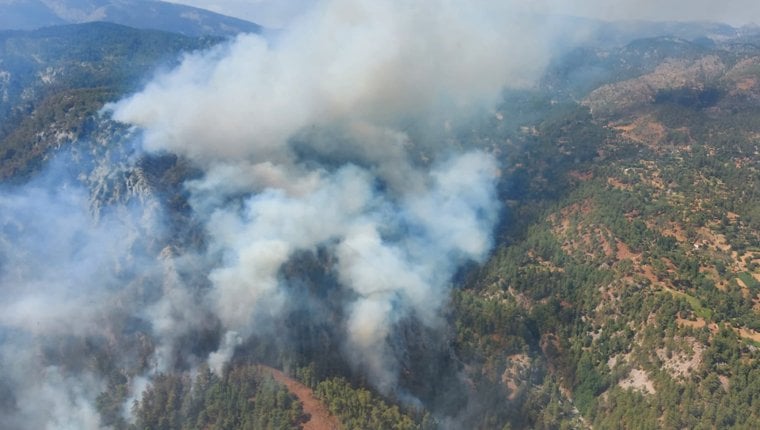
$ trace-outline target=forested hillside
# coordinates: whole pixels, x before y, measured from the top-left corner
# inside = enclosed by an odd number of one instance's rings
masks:
[[[108,23],[88,24],[54,27],[33,31],[0,31],[0,157],[3,161],[0,170],[0,177],[5,179],[15,176],[27,176],[31,169],[39,167],[39,160],[49,155],[49,150],[79,139],[88,139],[96,126],[94,116],[107,101],[112,101],[124,93],[138,89],[155,71],[177,64],[181,53],[210,47],[222,39],[216,38],[192,38],[170,33],[140,30]]]
[[[438,133],[453,148],[482,151],[499,161],[495,193],[501,208],[493,235],[494,248],[482,264],[470,262],[454,273],[438,327],[426,323],[416,314],[403,314],[385,339],[397,355],[395,388],[387,390],[356,365],[343,340],[348,303],[359,293],[345,290],[331,242],[295,253],[272,276],[287,286],[279,317],[243,338],[222,328],[224,318],[194,304],[207,298],[212,269],[197,256],[211,249],[218,260],[230,259],[192,217],[195,208],[238,202],[236,212],[247,210],[236,188],[216,200],[192,199],[202,167],[180,153],[143,154],[130,147],[134,132],[100,111],[102,107],[141,87],[156,70],[177,64],[180,53],[211,47],[218,39],[194,38],[103,24],[0,33],[0,177],[5,188],[34,178],[59,156],[85,159],[73,182],[90,188],[86,200],[95,214],[124,211],[110,206],[157,198],[164,213],[160,234],[131,233],[148,239],[129,244],[130,257],[118,260],[115,282],[129,286],[113,298],[103,333],[85,330],[64,336],[37,334],[46,341],[33,349],[41,367],[75,375],[87,371],[98,375],[96,411],[98,425],[119,429],[302,429],[310,421],[297,397],[260,365],[273,366],[301,382],[346,429],[760,428],[760,43],[755,35],[735,34],[686,40],[670,37],[640,39],[619,47],[596,45],[570,50],[553,59],[540,82],[530,88],[505,90],[497,107]],[[0,414],[17,415],[29,398],[15,394],[11,379],[0,379]],[[399,145],[416,157],[411,164],[428,167],[427,148],[412,139]],[[293,140],[322,142],[335,131],[311,128]],[[208,366],[223,350],[231,333],[233,348],[221,372]],[[1,218],[0,230],[9,244],[22,228]],[[118,175],[100,171],[124,152]],[[167,334],[174,320],[156,312],[178,317],[181,335]],[[0,342],[17,335],[0,321]],[[160,261],[159,265],[138,266],[146,254]],[[161,356],[165,338],[171,338],[172,355]],[[376,179],[372,186],[382,191],[395,185]],[[339,159],[317,144],[318,157]],[[400,231],[413,234],[418,227],[408,221]],[[394,206],[388,203],[380,213],[387,218]],[[383,239],[392,240],[401,234],[393,229]],[[179,299],[168,306],[160,294]],[[139,303],[132,313],[124,303]],[[400,298],[390,306],[405,307]]]
[[[462,275],[461,287],[452,294],[448,315],[451,332],[434,348],[455,356],[456,364],[439,363],[425,372],[413,363],[431,361],[430,352],[410,350],[406,384],[436,412],[446,409],[454,421],[435,421],[421,409],[400,403],[417,427],[465,425],[471,428],[753,428],[760,425],[757,400],[760,383],[760,156],[760,110],[755,106],[760,94],[759,51],[735,51],[731,46],[709,49],[683,41],[651,39],[609,52],[608,62],[617,57],[647,59],[626,73],[610,67],[589,90],[580,93],[577,80],[558,81],[557,74],[580,73],[598,58],[577,60],[574,65],[558,63],[542,89],[508,93],[498,112],[457,137],[465,145],[476,145],[500,155],[503,167],[500,195],[506,207],[498,234],[499,246],[489,262]],[[362,396],[329,379],[335,370],[316,359],[303,379],[317,388],[329,405],[339,401],[349,404]],[[410,428],[400,416],[393,425],[383,421],[347,424],[349,428]],[[347,406],[330,406],[347,423],[373,415],[358,405],[352,416],[340,411]],[[410,331],[407,343],[415,344],[420,339]],[[458,371],[464,380],[441,377]]]
[[[476,363],[470,377],[499,392],[511,407],[493,414],[495,422],[509,421],[513,427],[553,428],[561,425],[602,428],[751,428],[758,427],[757,400],[760,323],[760,247],[760,180],[758,88],[757,52],[705,49],[682,40],[674,42],[682,46],[628,79],[617,82],[612,74],[603,79],[609,81],[557,116],[561,104],[535,94],[532,103],[544,104],[545,119],[521,126],[522,136],[489,136],[520,142],[521,152],[507,177],[520,182],[504,191],[514,222],[504,223],[503,244],[488,264],[471,275],[465,288],[456,293],[453,311],[459,351]],[[634,42],[648,62],[660,52],[660,40]],[[581,61],[571,73],[589,66]],[[621,51],[630,56],[631,45]],[[486,420],[482,428],[494,428]]]

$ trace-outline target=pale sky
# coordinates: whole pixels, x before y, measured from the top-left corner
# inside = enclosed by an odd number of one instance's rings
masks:
[[[621,1],[609,0],[506,0],[505,3],[512,2],[535,12],[565,14],[575,16],[599,18],[611,20],[637,19],[656,20],[673,20],[684,21],[693,20],[725,22],[737,26],[754,22],[760,24],[760,0],[625,0]],[[318,0],[167,0],[172,2],[186,4],[253,21],[271,28],[280,28],[285,26],[296,16]]]
[[[760,23],[760,1],[754,0],[606,0],[526,0],[540,10],[551,10],[556,13],[613,20],[640,19],[658,21],[710,21],[727,23],[737,26],[753,23]]]
[[[210,10],[219,13],[251,21],[270,28],[281,28],[286,26],[293,18],[307,9],[316,0],[164,0],[171,2],[184,4]]]

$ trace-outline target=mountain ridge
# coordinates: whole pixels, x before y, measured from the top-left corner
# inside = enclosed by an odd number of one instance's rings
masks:
[[[0,2],[0,30],[29,30],[56,25],[77,24],[99,21],[105,21],[141,29],[152,29],[173,32],[189,36],[210,35],[228,37],[242,32],[259,33],[263,31],[263,27],[255,23],[194,7],[154,0],[17,0]]]

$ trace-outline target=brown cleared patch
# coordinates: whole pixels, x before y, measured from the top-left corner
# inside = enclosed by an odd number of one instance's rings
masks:
[[[590,199],[585,199],[583,201],[569,205],[560,209],[559,213],[555,213],[551,214],[547,217],[547,221],[553,225],[555,225],[555,232],[563,234],[568,230],[571,224],[571,219],[579,216],[580,215],[588,215],[593,209],[593,204]],[[558,229],[556,224],[560,224]]]
[[[690,148],[690,146],[693,141],[690,130],[686,127],[674,128],[670,129],[660,122],[652,115],[637,116],[632,122],[626,123],[608,124],[608,127],[618,132],[623,139],[645,146],[656,152],[662,152],[663,149],[676,146],[682,149]]]
[[[700,329],[706,327],[714,334],[718,332],[719,328],[718,324],[714,323],[707,324],[703,318],[697,318],[696,321],[689,320],[678,317],[676,320],[677,325],[684,327],[688,327],[696,329]],[[739,328],[733,327],[732,328],[737,335],[742,338],[751,340],[760,343],[760,333],[754,330],[744,327]]]
[[[580,103],[588,107],[595,118],[611,117],[611,115],[629,112],[635,109],[649,105],[655,101],[658,91],[662,90],[701,87],[707,82],[721,78],[726,70],[726,66],[717,55],[706,55],[696,60],[676,59],[667,59],[657,66],[653,72],[635,78],[601,86],[593,91]]]
[[[735,328],[734,330],[736,331],[739,336],[743,338],[752,340],[752,341],[760,343],[760,334],[756,331],[746,328]]]
[[[618,260],[629,259],[635,262],[640,261],[640,254],[636,254],[632,252],[628,246],[624,243],[620,241],[617,241],[616,244],[617,251],[616,256]]]
[[[707,325],[705,320],[703,318],[699,318],[695,321],[685,319],[681,319],[680,317],[676,319],[676,323],[680,326],[687,327],[695,329],[699,329],[703,328]]]
[[[640,217],[640,211],[636,209],[632,210],[632,211],[624,213],[624,216],[628,222],[631,222]]]
[[[558,266],[552,262],[544,259],[540,256],[536,254],[534,250],[528,250],[527,256],[536,264],[542,268],[550,272],[555,272],[562,273],[565,271],[564,268]]]
[[[751,294],[751,292],[749,288],[746,284],[742,279],[737,277],[735,280],[741,289],[743,294],[745,298],[749,298]]]
[[[593,179],[594,176],[592,171],[588,171],[584,172],[578,171],[573,170],[568,173],[568,177],[583,182]]]
[[[580,253],[591,258],[608,257],[612,257],[615,253],[609,240],[611,233],[606,227],[602,228],[592,228],[582,224],[578,226],[578,233],[569,237],[566,234],[568,228],[555,230],[555,234],[564,239],[562,243],[562,250],[569,254]]]
[[[309,415],[309,420],[303,424],[303,430],[338,430],[342,428],[338,419],[332,415],[322,402],[314,396],[313,392],[310,388],[295,380],[289,377],[279,370],[263,365],[258,365],[259,369],[269,374],[278,382],[284,385],[301,402],[304,413]]]
[[[607,360],[607,365],[609,369],[613,370],[620,360],[621,354],[617,354],[612,356]]]
[[[667,257],[661,257],[660,260],[665,264],[667,272],[671,274],[675,274],[677,271],[677,269],[675,265],[671,259]]]
[[[728,377],[724,375],[719,375],[718,378],[725,392],[729,392],[730,386],[730,381]]]
[[[673,222],[669,222],[664,228],[660,229],[661,234],[665,236],[673,237],[679,242],[686,242],[687,238],[686,234],[683,228],[680,224]]]
[[[664,284],[657,276],[654,272],[653,268],[649,265],[642,265],[641,268],[642,273],[646,279],[647,279],[654,285],[664,286]]]
[[[711,323],[708,325],[704,318],[699,317],[694,321],[678,317],[676,320],[677,325],[684,327],[687,327],[695,329],[701,329],[707,327],[712,334],[717,333],[719,329],[718,325],[715,323]]]
[[[521,307],[525,309],[532,310],[534,305],[533,299],[532,301],[528,296],[521,292],[517,292],[511,285],[507,290],[507,291],[515,300],[517,304]]]
[[[734,164],[737,169],[742,169],[748,166],[753,166],[755,162],[756,161],[752,158],[748,157],[736,157],[733,159],[734,163]]]
[[[731,256],[735,263],[734,266],[734,271],[738,273],[743,272],[749,273],[756,281],[760,282],[760,271],[756,270],[750,270],[749,263],[760,264],[760,252],[754,251],[747,251],[741,258],[736,251],[732,251]]]
[[[610,257],[617,254],[617,250],[613,250],[612,245],[607,239],[607,237],[599,228],[595,231],[599,238],[605,256]],[[604,229],[609,233],[609,230]]]
[[[662,179],[662,175],[657,163],[651,160],[640,160],[640,165],[643,167],[635,169],[635,172],[637,172],[642,183],[656,190],[663,190],[667,188]]]
[[[582,202],[567,206],[550,215],[546,218],[554,234],[561,243],[561,247],[565,253],[585,256],[592,259],[608,257],[613,258],[616,252],[612,232],[605,226],[598,226],[586,224],[587,216],[593,209],[593,203],[587,199]],[[562,271],[562,269],[544,262],[538,262],[544,266],[554,271]]]
[[[508,400],[512,401],[515,400],[522,390],[525,385],[525,381],[530,368],[530,358],[525,354],[515,354],[507,357],[508,364],[502,375],[502,382],[505,384],[509,391]]]
[[[572,204],[561,209],[560,212],[563,217],[568,217],[575,214],[579,214],[586,215],[590,213],[593,209],[593,203],[589,197],[580,202]]]
[[[724,235],[715,232],[706,227],[701,227],[697,229],[702,244],[705,244],[725,252],[731,250],[731,245],[727,241]]]
[[[616,130],[620,132],[623,137],[634,142],[642,144],[651,147],[656,147],[664,140],[668,129],[662,124],[654,119],[650,115],[637,118],[633,123],[612,127]]]
[[[630,191],[633,187],[630,185],[622,182],[616,178],[612,177],[607,178],[607,183],[614,188],[619,190],[623,190]]]
[[[743,92],[752,90],[758,86],[758,79],[754,77],[744,77],[737,81],[735,86],[736,90]]]
[[[636,125],[635,123],[630,123],[628,124],[617,125],[611,124],[608,125],[609,127],[622,133],[629,133],[635,130],[637,126]]]
[[[645,394],[655,394],[656,392],[654,385],[647,373],[647,372],[641,369],[633,368],[626,379],[620,381],[618,385],[622,388],[639,391]]]

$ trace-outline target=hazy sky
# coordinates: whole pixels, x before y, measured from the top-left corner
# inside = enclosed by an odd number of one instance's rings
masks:
[[[624,0],[536,0],[529,2],[540,8],[570,15],[584,16],[614,20],[634,19],[687,21],[693,20],[726,22],[735,25],[741,25],[754,22],[760,24],[760,2],[755,0]]]
[[[280,28],[286,26],[291,19],[301,13],[317,0],[165,0],[172,2],[185,4],[210,10],[215,12],[248,20],[272,28]]]
[[[517,3],[524,3],[526,8],[539,12],[551,12],[564,14],[617,20],[624,19],[673,20],[705,20],[726,22],[735,25],[741,25],[754,22],[760,24],[760,1],[754,0],[626,0],[622,1],[596,0],[518,0]],[[253,21],[272,28],[282,27],[317,0],[168,0],[173,2],[186,4]]]

